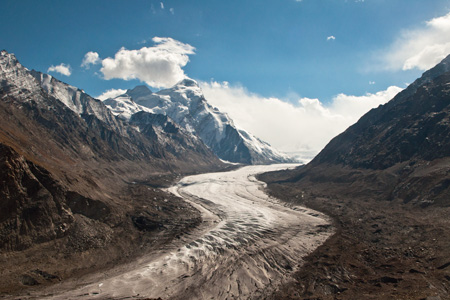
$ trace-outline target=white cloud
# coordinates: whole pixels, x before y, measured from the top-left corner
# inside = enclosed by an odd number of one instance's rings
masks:
[[[411,30],[403,31],[387,51],[381,55],[382,64],[386,70],[409,70],[413,69],[426,70],[432,67],[438,63],[450,53],[450,13],[444,16],[432,19],[419,28]]]
[[[113,98],[123,94],[126,93],[127,90],[123,89],[111,89],[106,91],[100,95],[96,97],[95,98],[103,101],[109,98]]]
[[[330,108],[333,113],[338,115],[345,116],[350,119],[354,120],[354,122],[371,109],[385,103],[391,99],[403,89],[396,86],[392,86],[383,91],[380,91],[374,94],[368,93],[362,96],[356,96],[343,94],[339,94],[333,98],[333,101],[329,108]]]
[[[356,96],[341,94],[335,96],[330,104],[325,105],[319,99],[299,98],[294,104],[283,101],[277,98],[267,98],[251,93],[241,86],[231,86],[227,83],[212,82],[208,83],[202,82],[201,86],[208,101],[212,105],[217,107],[222,111],[227,112],[237,125],[247,130],[281,150],[288,152],[297,152],[312,151],[317,154],[333,137],[342,132],[349,126],[356,122],[360,117],[371,109],[390,100],[403,89],[394,86],[374,94],[367,94],[363,96]]]
[[[164,3],[162,2],[160,2],[161,9],[164,9]]]
[[[334,40],[337,38],[334,36],[328,36],[327,39],[327,41]]]
[[[170,8],[169,10],[172,15],[176,14],[175,13],[175,12],[174,8]]]
[[[107,58],[102,61],[101,73],[102,71],[105,80],[116,78],[127,80],[134,79],[138,79],[153,87],[160,88],[170,87],[185,77],[184,72],[182,68],[189,62],[189,55],[195,54],[195,48],[191,45],[180,42],[171,38],[166,38],[154,37],[152,40],[156,45],[152,47],[146,47],[136,50],[129,50],[122,48],[116,53],[114,58]]]
[[[53,66],[53,65],[48,68],[47,72],[56,72],[66,76],[70,76],[71,74],[71,69],[70,65],[67,65],[63,63],[59,64],[61,65]]]
[[[98,53],[90,51],[91,52],[86,53],[82,61],[81,67],[88,69],[90,68],[90,65],[94,65],[100,63],[101,61]]]

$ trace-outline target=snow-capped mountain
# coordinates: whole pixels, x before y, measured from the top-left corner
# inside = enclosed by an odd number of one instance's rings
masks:
[[[227,114],[223,113],[208,103],[196,81],[186,78],[171,88],[154,93],[145,86],[138,86],[122,95],[103,101],[116,115],[128,120],[134,112],[139,110],[167,115],[178,124],[194,135],[199,137],[221,159],[232,162],[250,164],[259,164],[291,162],[291,158],[275,149],[246,131],[237,128]]]
[[[20,64],[15,56],[5,51],[0,52],[0,93],[7,104],[14,108],[20,107],[20,112],[30,114],[18,123],[23,127],[25,122],[37,122],[28,126],[26,133],[32,133],[29,138],[23,138],[22,144],[27,144],[35,153],[33,155],[45,156],[51,144],[56,140],[58,151],[64,148],[65,156],[80,157],[84,160],[89,158],[98,159],[121,160],[126,159],[134,162],[140,160],[150,164],[153,169],[157,163],[162,168],[184,168],[188,169],[192,166],[221,164],[215,155],[198,139],[180,129],[175,132],[170,125],[162,126],[162,121],[155,117],[148,117],[135,124],[131,124],[115,116],[107,106],[101,101],[93,98],[80,89],[67,84],[47,74],[29,70]],[[1,127],[0,133],[10,130],[15,132],[4,134],[11,137],[19,131],[10,124]],[[152,126],[155,135],[151,135],[141,132],[141,126],[145,126],[147,133]],[[150,114],[151,110],[139,108],[146,114]],[[13,118],[11,111],[9,119]],[[165,132],[166,127],[171,132]],[[172,137],[178,140],[172,142]],[[16,144],[19,139],[14,138]],[[25,137],[23,132],[20,137]],[[15,116],[19,118],[19,112]]]

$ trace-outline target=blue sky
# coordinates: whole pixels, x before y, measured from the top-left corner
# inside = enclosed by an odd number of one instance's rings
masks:
[[[403,88],[414,80],[427,68],[437,62],[450,47],[450,37],[445,40],[439,35],[445,35],[450,7],[450,0],[286,0],[168,1],[138,0],[128,1],[112,0],[84,1],[2,0],[0,48],[16,54],[20,62],[28,68],[50,73],[61,80],[83,89],[95,97],[110,89],[128,89],[149,79],[124,80],[123,70],[117,64],[107,74],[103,64],[107,58],[113,59],[122,47],[129,51],[160,46],[168,51],[176,51],[170,65],[158,65],[170,77],[155,79],[159,88],[168,86],[181,72],[202,82],[209,95],[214,96],[214,88],[231,90],[235,94],[241,92],[247,96],[263,99],[275,98],[299,107],[299,99],[317,99],[326,109],[335,104],[337,95],[362,96],[384,91],[393,86]],[[99,55],[94,64],[81,66],[85,54],[91,51]],[[55,66],[70,66],[70,76],[59,74],[65,70]],[[142,67],[141,72],[151,72],[155,64]],[[154,37],[171,38],[155,42]],[[124,51],[125,56],[133,53]]]

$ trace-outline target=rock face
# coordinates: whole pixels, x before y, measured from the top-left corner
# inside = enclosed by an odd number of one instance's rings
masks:
[[[36,243],[41,243],[64,236],[67,230],[74,221],[74,216],[65,202],[65,189],[44,169],[32,163],[6,145],[0,143],[0,167],[2,171],[0,175],[1,186],[0,191],[0,249],[13,250],[19,250],[27,248]]]
[[[424,206],[435,204],[450,206],[450,184],[450,116],[450,55],[434,68],[426,72],[417,80],[388,103],[370,111],[355,124],[334,139],[304,168],[293,171],[284,179],[289,182],[332,183],[341,186],[343,193],[358,195],[370,192],[371,197],[379,197],[385,199],[399,199]]]
[[[204,156],[206,157],[211,156],[211,152],[201,140],[192,135],[175,123],[168,117],[166,115],[149,113],[150,112],[141,111],[132,115],[129,121],[129,124],[136,127],[138,131],[148,138],[162,145],[165,151],[173,155],[179,159],[184,159],[190,161],[194,164],[196,163],[192,156],[185,155],[185,153],[193,152],[197,153],[195,158],[200,159]]]
[[[186,78],[171,88],[153,93],[145,86],[139,86],[113,99],[108,99],[103,102],[117,115],[127,120],[138,110],[166,115],[192,135],[197,136],[221,159],[232,162],[248,164],[260,164],[292,162],[292,159],[276,150],[268,144],[260,140],[244,130],[238,129],[228,115],[209,105],[196,81]]]

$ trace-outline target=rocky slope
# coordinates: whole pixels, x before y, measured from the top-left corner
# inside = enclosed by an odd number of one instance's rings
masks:
[[[320,182],[321,180],[339,183],[350,183],[355,187],[347,193],[365,193],[368,189],[372,190],[383,199],[400,199],[406,202],[412,201],[416,204],[434,203],[444,206],[450,206],[448,199],[450,185],[446,170],[450,170],[450,85],[450,56],[426,73],[388,103],[370,111],[355,124],[331,141],[314,159],[306,168],[297,170],[290,180],[294,181],[311,180]],[[350,175],[343,178],[339,173],[344,171]],[[331,167],[329,172],[323,173],[318,171]],[[340,169],[335,171],[330,171],[336,167]],[[356,189],[359,183],[360,189]]]
[[[141,111],[152,112],[168,116],[193,135],[198,137],[220,158],[227,161],[246,164],[261,164],[291,162],[291,158],[284,154],[279,152],[269,145],[242,129],[238,129],[228,115],[209,105],[196,81],[186,78],[171,88],[153,93],[145,86],[139,86],[113,99],[108,99],[103,102],[117,115],[128,120],[134,112]]]
[[[140,250],[158,246],[199,222],[199,214],[182,201],[153,188],[181,174],[218,170],[225,166],[200,140],[194,138],[165,117],[143,112],[136,115],[128,123],[117,117],[100,101],[93,98],[82,91],[45,74],[29,70],[21,65],[13,54],[1,50],[0,57],[0,163],[1,167],[0,194],[0,262],[2,266],[0,292],[48,283],[74,275],[105,267],[139,254]]]
[[[296,275],[296,281],[280,290],[274,298],[288,298],[351,299],[361,297],[368,299],[449,299],[450,281],[450,257],[447,250],[450,245],[449,219],[450,205],[450,55],[386,104],[370,111],[355,124],[331,141],[312,162],[304,167],[289,172],[266,174],[260,177],[269,183],[271,192],[292,202],[305,204],[333,216],[339,229],[337,235],[328,241],[310,257],[304,269]]]

